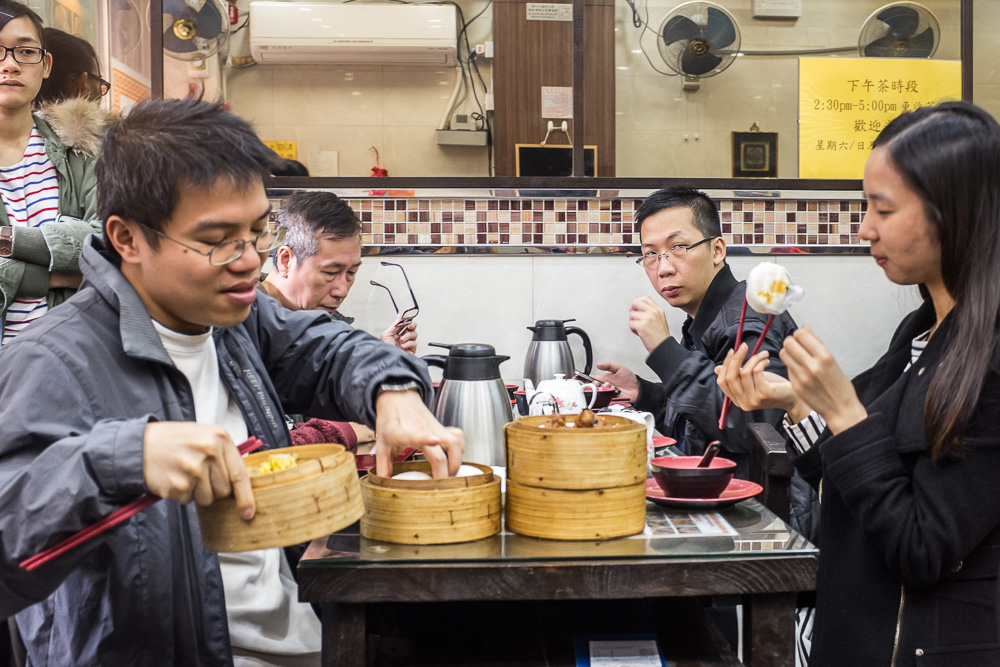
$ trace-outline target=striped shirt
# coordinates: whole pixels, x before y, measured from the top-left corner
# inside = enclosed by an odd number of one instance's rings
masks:
[[[804,419],[797,423],[792,423],[786,414],[783,422],[786,432],[790,437],[791,444],[796,453],[800,454],[811,448],[820,438],[826,427],[826,422],[817,412],[813,411]],[[931,332],[929,331],[918,336],[911,341],[911,352],[910,361],[904,369],[904,373],[915,364],[926,347]]]
[[[58,215],[59,192],[56,169],[45,151],[44,141],[38,132],[37,127],[33,127],[29,141],[21,161],[10,167],[0,168],[0,195],[11,226],[32,227],[55,221]],[[32,322],[47,312],[47,302],[44,297],[36,299],[15,299],[8,310],[1,344],[5,344]]]

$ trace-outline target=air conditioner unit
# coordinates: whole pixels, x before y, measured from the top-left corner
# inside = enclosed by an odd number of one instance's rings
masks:
[[[347,4],[266,1],[250,3],[249,22],[251,55],[260,64],[348,63],[352,64],[455,65],[457,34],[456,10],[453,5]]]

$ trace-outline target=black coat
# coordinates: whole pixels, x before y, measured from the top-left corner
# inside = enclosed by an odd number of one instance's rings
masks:
[[[746,424],[754,422],[780,423],[783,413],[774,409],[746,413],[733,406],[728,416],[725,431],[720,431],[718,423],[724,395],[717,385],[714,370],[734,347],[746,288],[745,281],[737,282],[727,264],[712,280],[695,318],[688,317],[683,326],[681,342],[671,336],[650,354],[645,363],[659,376],[659,383],[640,379],[640,390],[634,408],[654,413],[660,433],[676,438],[682,422],[687,454],[700,455],[710,441],[721,440],[726,456],[740,463],[739,477],[746,477],[749,447]],[[785,376],[786,371],[778,356],[784,339],[797,328],[789,314],[785,313],[775,318],[761,348],[770,352],[771,364],[767,370]],[[747,308],[743,339],[752,350],[764,327],[767,316]]]
[[[929,301],[902,322],[883,358],[853,382],[869,417],[835,437],[829,434],[794,463],[805,478],[821,485],[820,556],[815,630],[811,653],[813,666],[876,665],[918,666],[923,665],[1000,666],[1000,635],[997,628],[997,574],[1000,561],[1000,374],[988,375],[968,433],[966,455],[934,464],[924,430],[924,400],[937,366],[951,345],[953,320],[946,318],[913,367],[903,373],[910,358],[911,340],[934,325],[934,309]]]

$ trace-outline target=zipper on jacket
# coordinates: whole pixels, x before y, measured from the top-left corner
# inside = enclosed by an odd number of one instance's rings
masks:
[[[901,631],[901,625],[905,601],[905,588],[901,584],[900,591],[900,599],[898,611],[894,642],[890,667],[895,667]]]

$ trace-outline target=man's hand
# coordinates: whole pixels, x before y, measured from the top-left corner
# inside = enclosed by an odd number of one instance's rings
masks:
[[[416,323],[412,321],[404,322],[398,317],[390,327],[380,334],[379,338],[384,342],[395,346],[411,354],[416,355],[417,343]]]
[[[605,374],[595,375],[595,379],[605,384],[611,385],[620,390],[620,397],[633,402],[637,399],[639,390],[639,383],[634,373],[627,368],[619,364],[606,362],[597,364],[597,368],[607,371]]]
[[[631,305],[629,313],[629,327],[632,332],[639,336],[647,352],[651,353],[665,340],[670,336],[669,329],[664,311],[648,296],[644,295],[634,300]]]
[[[461,464],[464,447],[464,435],[460,429],[443,426],[425,406],[418,392],[411,391],[386,391],[380,394],[376,402],[376,471],[379,476],[386,477],[391,475],[394,454],[407,446],[422,451],[430,464],[434,479],[455,476]]]
[[[359,445],[366,443],[375,442],[375,432],[369,427],[363,424],[353,422],[349,422],[349,425],[354,432]]]
[[[255,507],[248,471],[237,448],[222,427],[189,422],[152,422],[147,425],[144,432],[143,467],[144,482],[152,494],[184,503],[194,502],[205,507],[217,499],[233,494],[240,514],[245,519],[253,518]]]

